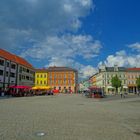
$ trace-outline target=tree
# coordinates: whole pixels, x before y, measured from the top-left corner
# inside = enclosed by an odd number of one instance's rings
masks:
[[[140,75],[139,78],[136,79],[136,84],[138,88],[138,91],[140,91]]]
[[[120,79],[119,79],[117,75],[113,77],[112,77],[111,81],[112,85],[112,87],[115,87],[116,91],[117,92],[118,92],[118,88],[121,87],[121,83],[122,83]]]

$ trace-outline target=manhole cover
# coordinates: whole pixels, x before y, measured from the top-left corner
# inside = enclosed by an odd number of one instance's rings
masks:
[[[41,137],[46,135],[46,133],[42,132],[38,132],[37,131],[36,136]]]

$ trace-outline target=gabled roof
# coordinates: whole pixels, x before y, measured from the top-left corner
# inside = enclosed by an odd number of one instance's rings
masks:
[[[77,70],[67,67],[58,67],[54,66],[52,67],[48,67],[48,71],[72,71],[77,72]]]
[[[32,68],[33,70],[33,66],[24,59],[7,51],[2,49],[0,49],[0,57],[1,57],[8,60],[19,64],[25,66],[29,68]]]
[[[114,67],[106,67],[106,71],[109,72],[114,72]],[[124,67],[118,67],[118,71],[125,71],[127,69]]]

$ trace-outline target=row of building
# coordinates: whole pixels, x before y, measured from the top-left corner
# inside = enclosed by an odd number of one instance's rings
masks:
[[[16,85],[21,85],[33,87],[35,86],[38,87],[49,87],[52,89],[56,89],[60,91],[61,92],[66,92],[70,91],[75,92],[77,91],[78,77],[78,71],[74,69],[66,67],[52,67],[40,69],[36,69],[28,62],[24,59],[16,55],[10,53],[5,50],[1,49],[0,50],[0,88],[2,88],[4,89],[11,86]]]
[[[122,87],[118,90],[120,90],[124,89],[123,90],[128,92],[130,93],[134,93],[138,92],[138,88],[136,82],[137,78],[139,78],[140,76],[140,68],[133,68],[119,67],[116,65],[113,67],[107,67],[104,65],[102,65],[98,70],[98,72],[89,78],[89,86],[98,87],[102,88],[104,92],[109,93],[107,94],[111,94],[115,92],[114,86],[113,88],[112,85],[111,80],[116,74],[121,81]]]
[[[122,86],[123,90],[126,90],[131,93],[131,92],[136,93],[138,90],[136,82],[136,80],[140,75],[140,68],[131,68],[119,67],[116,65],[113,67],[107,67],[104,65],[99,68],[97,73],[90,77],[89,80],[83,82],[79,84],[79,88],[77,85],[78,85],[78,71],[74,69],[66,67],[55,67],[57,66],[40,69],[36,69],[28,62],[24,59],[16,55],[10,53],[2,49],[0,49],[0,88],[4,89],[10,86],[15,85],[21,85],[33,87],[50,87],[51,89],[55,89],[60,91],[61,92],[67,92],[71,91],[76,92],[80,90],[88,89],[89,85],[91,87],[99,87],[103,89],[103,91],[110,94],[115,92],[115,90],[112,86],[111,80],[113,76],[117,75],[122,82]]]

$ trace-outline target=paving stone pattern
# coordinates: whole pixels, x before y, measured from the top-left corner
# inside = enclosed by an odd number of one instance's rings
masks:
[[[99,100],[87,98],[83,96],[78,94],[68,95],[62,94],[58,94],[60,95],[50,96],[24,97],[18,98],[0,99],[0,140],[140,140],[140,97],[120,99],[117,96],[117,100]]]

